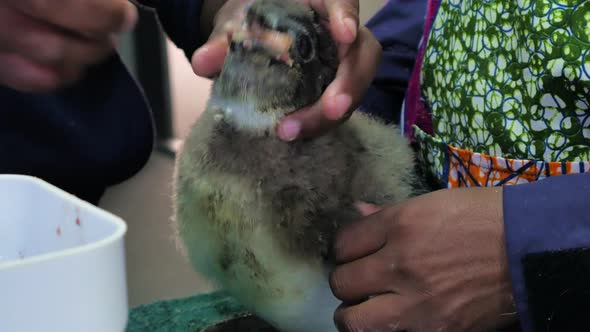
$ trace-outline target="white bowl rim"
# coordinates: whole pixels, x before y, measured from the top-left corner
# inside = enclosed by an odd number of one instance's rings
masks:
[[[88,208],[98,215],[104,216],[106,221],[112,224],[116,227],[115,231],[110,235],[97,241],[66,249],[33,256],[18,260],[9,260],[5,262],[0,262],[0,271],[10,269],[23,267],[29,265],[47,262],[64,258],[71,256],[76,256],[108,246],[122,238],[127,233],[127,225],[122,219],[92,204],[62,190],[37,177],[13,174],[0,174],[0,182],[4,180],[17,180],[31,183],[41,187],[46,190],[60,196],[66,200],[72,201],[82,207]]]

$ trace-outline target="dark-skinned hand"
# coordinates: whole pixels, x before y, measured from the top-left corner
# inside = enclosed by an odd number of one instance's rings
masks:
[[[516,321],[506,257],[503,229],[502,188],[471,188],[438,191],[411,199],[398,205],[381,208],[364,204],[359,207],[366,216],[363,220],[342,229],[335,241],[334,254],[338,264],[331,276],[331,286],[335,295],[345,303],[335,312],[335,321],[340,331],[477,332],[485,332],[504,327]]]

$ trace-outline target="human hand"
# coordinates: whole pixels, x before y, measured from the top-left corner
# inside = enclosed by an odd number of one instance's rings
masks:
[[[286,141],[319,135],[345,120],[361,101],[363,95],[369,86],[377,70],[381,56],[381,46],[369,30],[363,27],[359,28],[359,0],[297,0],[313,7],[326,22],[338,47],[341,62],[335,80],[327,88],[320,100],[313,105],[293,113],[283,119],[277,129],[278,136]],[[212,77],[219,72],[223,64],[228,47],[227,32],[235,27],[242,20],[245,7],[250,1],[238,0],[230,0],[219,10],[215,19],[213,31],[208,42],[196,51],[192,59],[193,68],[196,74],[205,77]]]
[[[363,220],[344,228],[335,239],[334,254],[338,265],[331,275],[330,283],[335,295],[345,303],[335,312],[335,322],[341,331],[401,331],[422,332],[445,331],[459,332],[474,331],[487,331],[508,326],[516,320],[515,308],[513,303],[503,233],[502,188],[473,188],[442,190],[411,199],[398,205],[381,209],[365,205],[360,210],[369,215]]]
[[[88,66],[97,63],[113,52],[115,44],[114,37],[117,33],[128,30],[133,26],[137,18],[137,10],[133,4],[126,0],[0,0],[0,84],[24,92],[37,92],[53,90],[79,79]]]
[[[297,139],[318,136],[326,132],[348,119],[354,110],[359,106],[377,71],[381,57],[381,45],[367,28],[361,27],[358,32],[358,37],[341,59],[334,81],[329,85],[319,100],[312,105],[287,115],[279,125],[278,132],[279,137],[287,142]]]

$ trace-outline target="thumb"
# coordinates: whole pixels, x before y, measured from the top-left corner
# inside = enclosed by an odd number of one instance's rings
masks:
[[[306,138],[319,136],[328,130],[335,127],[346,119],[346,113],[351,106],[353,99],[349,96],[343,94],[335,97],[330,96],[318,101],[313,105],[287,115],[281,122],[278,127],[278,134],[281,139],[286,141],[290,141],[301,138]]]
[[[228,41],[227,37],[221,35],[210,40],[194,53],[191,60],[193,70],[198,76],[210,78],[218,74],[223,66],[227,53],[228,45]]]

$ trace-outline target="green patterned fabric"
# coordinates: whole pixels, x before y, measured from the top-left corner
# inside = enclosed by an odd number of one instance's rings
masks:
[[[422,68],[422,94],[432,114],[436,137],[425,137],[425,133],[418,131],[417,137],[431,141],[429,146],[443,149],[445,144],[484,154],[508,158],[553,161],[590,161],[590,115],[587,97],[590,92],[590,1],[568,0],[443,0],[431,31]],[[430,160],[440,172],[444,160]],[[430,153],[429,160],[436,156],[443,158],[444,153]]]

